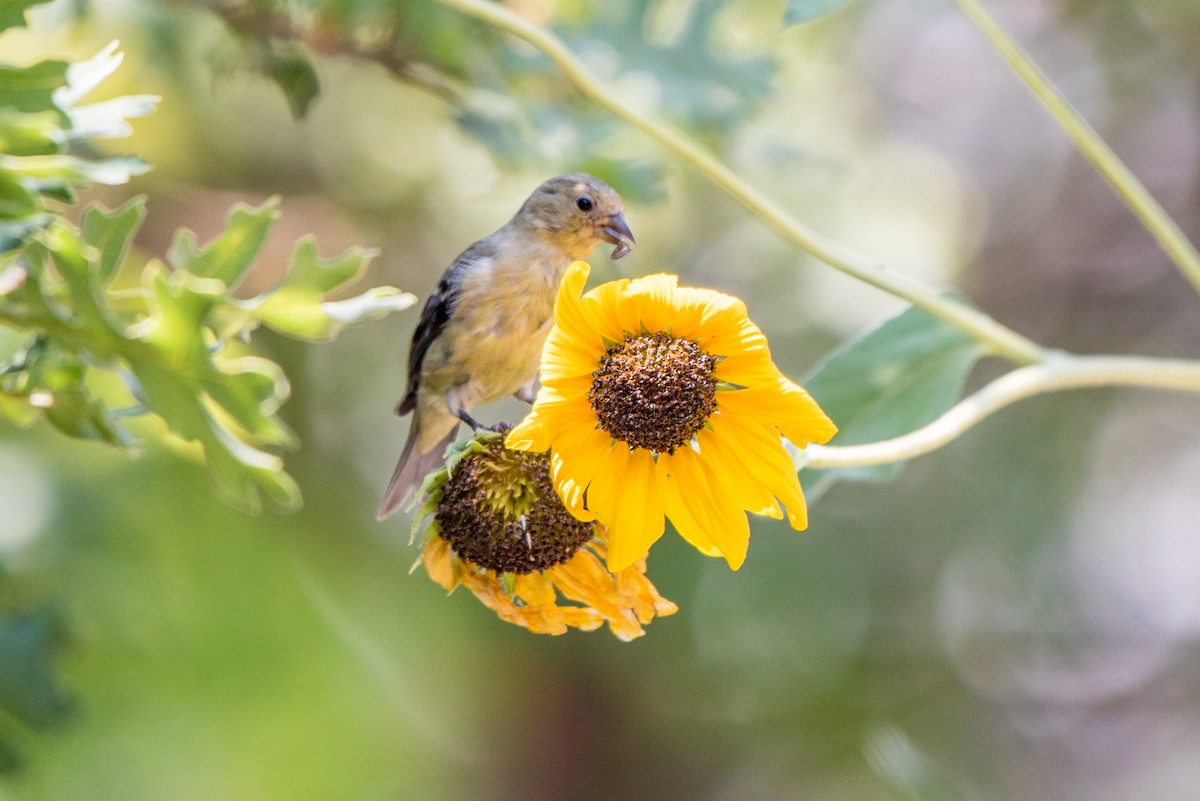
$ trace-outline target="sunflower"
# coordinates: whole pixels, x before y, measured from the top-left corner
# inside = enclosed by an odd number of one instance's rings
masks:
[[[502,434],[481,430],[470,440],[453,447],[444,468],[429,475],[421,489],[426,501],[414,522],[414,530],[426,529],[420,561],[431,578],[450,592],[462,584],[502,619],[538,633],[561,634],[572,628],[591,631],[606,623],[614,635],[627,641],[643,635],[643,627],[655,617],[673,614],[678,608],[661,596],[645,575],[645,560],[639,560],[612,574],[605,569],[606,547],[604,526],[577,519],[566,510],[552,487],[550,459],[546,453],[528,453],[505,448]],[[560,603],[560,597],[574,603]]]
[[[765,335],[750,321],[742,301],[710,289],[679,287],[675,276],[662,274],[604,284],[581,296],[590,268],[585,262],[574,262],[567,271],[554,309],[554,324],[543,350],[540,391],[529,415],[506,435],[508,447],[536,452],[549,450],[552,480],[566,507],[581,520],[597,520],[608,527],[608,570],[619,571],[638,562],[665,530],[664,515],[687,541],[707,555],[724,557],[733,570],[743,564],[750,536],[746,512],[781,518],[781,502],[794,529],[807,528],[806,505],[794,466],[783,445],[780,434],[801,448],[810,442],[825,443],[837,432],[834,424],[806,392],[783,376],[771,359]]]

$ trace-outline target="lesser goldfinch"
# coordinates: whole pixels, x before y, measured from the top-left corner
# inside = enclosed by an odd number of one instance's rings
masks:
[[[376,513],[379,521],[393,513],[420,484],[426,474],[441,464],[446,447],[454,440],[460,420],[478,429],[479,425],[468,413],[474,406],[493,402],[511,394],[529,403],[533,402],[542,348],[553,321],[553,307],[562,277],[570,262],[586,259],[600,242],[616,244],[610,258],[617,259],[627,254],[636,241],[625,220],[621,198],[610,186],[589,175],[574,173],[553,177],[535,189],[513,218],[493,233],[473,243],[448,266],[425,305],[410,344],[407,389],[395,412],[399,416],[414,412],[408,439]]]

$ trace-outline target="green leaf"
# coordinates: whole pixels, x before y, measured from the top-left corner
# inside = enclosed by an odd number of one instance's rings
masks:
[[[911,307],[838,351],[815,370],[804,386],[840,428],[831,445],[855,445],[892,438],[924,426],[949,408],[958,399],[971,369],[987,352],[977,341],[919,308]],[[888,481],[900,471],[902,464],[887,465],[829,471],[803,471],[805,490],[816,492],[824,484],[837,479]]]
[[[95,248],[99,255],[97,275],[101,283],[107,283],[115,274],[123,260],[129,244],[145,217],[145,197],[133,199],[115,211],[109,212],[97,205],[91,206],[85,211],[81,230],[84,242]]]
[[[178,269],[187,271],[199,277],[218,279],[231,288],[250,267],[258,256],[279,216],[278,209],[279,197],[273,197],[257,209],[238,203],[229,214],[226,231],[202,249],[198,247],[195,235],[185,229],[178,232],[168,254],[168,262]]]
[[[830,14],[850,4],[851,0],[788,0],[784,13],[784,26],[790,26],[812,22]]]
[[[42,205],[38,198],[9,174],[0,169],[0,219],[18,219],[27,217],[41,210]]]
[[[47,111],[35,113],[19,112],[9,108],[0,108],[0,153],[11,155],[43,155],[55,152],[61,139],[60,118],[56,112]]]
[[[147,407],[162,417],[178,436],[200,442],[220,494],[230,502],[254,512],[260,508],[259,490],[284,510],[298,507],[299,493],[277,457],[254,447],[240,433],[266,445],[291,445],[294,438],[274,416],[287,391],[286,381],[276,365],[261,359],[217,360],[205,335],[214,311],[226,300],[224,283],[181,271],[168,274],[160,265],[151,263],[146,272],[152,314],[139,327],[140,341],[153,351],[144,358],[129,360]]]
[[[415,302],[415,297],[392,287],[378,287],[358,296],[338,301],[325,300],[328,294],[354,280],[365,268],[373,252],[354,247],[334,259],[322,259],[318,256],[315,243],[309,236],[299,242],[289,263],[287,273],[283,281],[273,289],[242,304],[242,308],[271,328],[289,336],[309,340],[326,340],[336,336],[344,327],[379,318],[391,312],[408,308]]]
[[[30,7],[50,2],[50,0],[0,0],[0,32],[13,27],[25,27],[26,23],[25,13]]]
[[[68,111],[71,127],[70,138],[76,140],[97,137],[124,137],[133,133],[127,119],[146,116],[154,112],[160,99],[157,95],[136,95],[118,97],[113,99],[82,106],[71,107]]]
[[[118,42],[114,40],[94,56],[84,61],[70,64],[65,72],[65,85],[55,92],[54,101],[63,109],[72,106],[92,91],[118,68],[125,56],[118,49]]]
[[[305,117],[311,104],[320,92],[320,82],[315,69],[308,59],[298,54],[270,54],[265,67],[266,73],[282,90],[294,117],[298,119]]]
[[[148,164],[135,157],[117,157],[96,161],[89,161],[65,155],[13,156],[0,155],[0,170],[19,174],[27,178],[64,184],[70,186],[85,186],[91,183],[114,185],[126,183],[132,176],[142,174],[148,170]]]
[[[27,67],[18,67],[0,64],[0,107],[9,107],[21,112],[42,112],[56,108],[53,98],[54,93],[65,85],[68,62],[52,60],[46,60]]]

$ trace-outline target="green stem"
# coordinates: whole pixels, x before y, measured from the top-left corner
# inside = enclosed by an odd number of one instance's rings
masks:
[[[545,54],[583,95],[669,149],[724,190],[790,242],[834,268],[916,305],[988,345],[992,352],[1018,363],[1038,363],[1046,357],[1045,351],[1037,344],[979,311],[955,300],[902,274],[891,271],[885,264],[847,249],[805,226],[763,195],[686,134],[654,117],[631,108],[575,58],[563,42],[547,30],[520,16],[501,4],[482,0],[438,0],[443,4],[521,38]]]
[[[905,461],[943,447],[989,416],[1017,401],[1050,392],[1089,387],[1120,386],[1153,388],[1200,393],[1200,362],[1139,357],[1107,356],[1066,357],[1060,356],[1039,364],[1019,368],[991,382],[922,428],[892,439],[860,445],[836,446],[811,445],[793,453],[798,468],[829,469],[882,465]]]
[[[999,53],[1069,135],[1079,150],[1112,187],[1196,289],[1200,292],[1200,253],[1161,206],[1099,135],[1055,88],[1031,59],[977,0],[955,0],[962,9],[980,29]]]

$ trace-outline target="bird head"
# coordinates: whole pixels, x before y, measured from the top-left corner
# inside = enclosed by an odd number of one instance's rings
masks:
[[[561,248],[571,259],[585,259],[598,244],[606,242],[616,245],[611,254],[611,259],[618,259],[629,253],[636,241],[623,215],[623,203],[615,190],[597,178],[581,173],[572,173],[551,178],[536,189],[523,206],[516,218],[536,229],[555,246]]]

